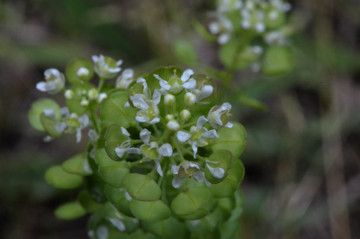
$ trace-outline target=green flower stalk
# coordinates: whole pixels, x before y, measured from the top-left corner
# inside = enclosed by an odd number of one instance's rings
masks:
[[[46,142],[67,133],[75,134],[77,143],[84,139],[83,133],[88,135],[88,146],[86,151],[67,160],[61,165],[50,168],[45,175],[46,180],[55,187],[63,189],[71,189],[80,188],[78,197],[75,201],[67,203],[57,209],[54,215],[63,219],[73,219],[91,213],[88,227],[89,237],[94,239],[127,238],[237,238],[238,224],[242,199],[238,188],[244,176],[244,168],[239,158],[245,147],[246,133],[242,125],[231,121],[231,107],[229,103],[216,104],[215,84],[208,76],[196,74],[190,69],[182,70],[175,67],[162,67],[149,74],[134,75],[132,69],[125,69],[122,73],[120,66],[122,62],[101,55],[93,57],[93,64],[84,58],[70,62],[64,75],[55,69],[46,70],[45,81],[38,83],[37,89],[49,93],[64,92],[66,107],[60,108],[57,103],[49,99],[40,99],[33,104],[29,114],[30,123],[36,129],[47,133]],[[90,81],[96,72],[99,78],[97,86],[93,85]],[[116,78],[115,86],[106,82]],[[65,88],[65,77],[71,85]]]

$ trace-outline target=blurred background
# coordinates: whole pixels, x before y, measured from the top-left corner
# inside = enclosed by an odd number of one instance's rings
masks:
[[[234,118],[244,125],[248,133],[248,145],[242,157],[247,173],[241,188],[245,198],[243,215],[239,225],[241,232],[240,238],[250,239],[255,238],[360,238],[360,53],[360,2],[353,0],[305,0],[291,2],[293,7],[289,14],[289,20],[297,29],[290,39],[295,66],[291,73],[281,77],[267,77],[247,71],[237,72],[230,88],[226,89],[223,99],[233,104]],[[206,26],[209,22],[208,12],[214,10],[215,2],[207,0],[101,0],[2,0],[0,4],[0,238],[10,239],[75,238],[86,238],[86,218],[69,221],[61,221],[55,218],[53,211],[59,204],[75,197],[75,192],[57,190],[46,184],[43,176],[46,169],[85,149],[85,143],[76,144],[73,135],[63,137],[50,143],[43,143],[44,135],[33,130],[28,123],[27,114],[32,102],[47,95],[36,90],[35,84],[43,78],[43,70],[52,67],[64,71],[66,64],[75,57],[89,57],[100,53],[124,60],[123,68],[131,67],[138,73],[151,70],[161,65],[178,65],[184,67],[191,67],[200,72],[209,67],[221,70],[223,66],[218,58],[218,44],[205,41],[193,26],[199,23]],[[192,46],[201,64],[192,65],[184,64],[181,45],[184,41]],[[242,104],[239,99],[239,94],[244,94],[258,100],[255,109]],[[63,105],[62,96],[55,96],[56,100]],[[191,51],[184,55],[189,56],[195,53]],[[223,83],[218,79],[219,88]]]

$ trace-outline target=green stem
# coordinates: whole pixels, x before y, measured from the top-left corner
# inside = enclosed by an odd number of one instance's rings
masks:
[[[101,77],[99,80],[99,82],[98,89],[97,89],[99,93],[100,93],[104,83],[105,79],[106,78]]]
[[[173,144],[174,144],[176,148],[179,153],[181,160],[181,161],[185,161],[185,158],[184,157],[181,149],[180,146],[176,140],[174,136],[173,140]]]

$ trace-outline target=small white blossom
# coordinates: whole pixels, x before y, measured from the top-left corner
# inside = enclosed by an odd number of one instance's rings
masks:
[[[94,55],[93,57],[92,55],[92,59],[95,65],[94,68],[95,72],[101,77],[106,78],[111,78],[115,76],[115,74],[119,73],[121,70],[120,65],[121,67],[122,61],[122,60],[117,61],[116,63],[112,64],[114,60],[110,59],[112,58],[104,57],[103,55],[99,55],[99,56]]]
[[[204,116],[200,116],[198,120],[196,126],[192,126],[189,133],[182,131],[178,131],[177,134],[177,138],[181,143],[188,142],[192,147],[194,153],[192,157],[196,158],[196,154],[199,146],[200,147],[207,146],[208,144],[207,138],[208,139],[213,138],[217,138],[219,137],[216,131],[217,130],[209,130],[202,126],[207,122],[207,120]]]
[[[94,89],[90,89],[88,92],[88,95],[89,99],[94,100],[94,99],[98,99],[99,95],[98,91],[96,90],[98,89],[92,88]]]
[[[164,97],[164,104],[167,105],[172,105],[175,101],[175,96],[171,94],[166,94]]]
[[[187,92],[184,97],[184,99],[185,105],[189,106],[193,106],[191,105],[195,104],[196,100],[196,96],[192,93],[191,92]]]
[[[66,99],[71,100],[73,98],[74,94],[75,93],[71,90],[69,89],[65,91],[64,95]]]
[[[229,119],[231,115],[229,112],[231,109],[231,104],[227,103],[224,103],[220,106],[215,106],[210,109],[209,113],[207,118],[211,126],[216,129],[219,129],[224,126],[230,128],[232,127],[232,123],[228,122]]]
[[[134,71],[131,69],[125,69],[122,73],[117,79],[116,82],[116,88],[124,89],[128,89],[129,85],[133,82],[134,78]]]
[[[167,123],[167,127],[169,130],[176,131],[180,128],[180,127],[179,123],[175,120],[171,120]]]
[[[163,79],[158,75],[154,74],[153,76],[157,79],[158,79],[161,87],[160,91],[162,94],[166,94],[168,92],[174,94],[178,94],[181,90],[186,89],[190,90],[196,87],[196,81],[195,79],[191,77],[194,73],[192,69],[186,69],[183,73],[179,80],[178,76],[177,76],[175,71],[173,76],[167,81]]]
[[[171,170],[171,171],[175,176],[172,181],[172,185],[174,188],[178,188],[182,186],[184,177],[185,178],[193,177],[195,180],[199,182],[203,182],[205,179],[204,173],[200,171],[200,167],[198,164],[188,161],[184,161],[177,165],[172,165]]]
[[[180,116],[181,120],[185,122],[190,119],[191,115],[190,111],[186,109],[185,109],[180,112]]]
[[[160,122],[159,114],[159,110],[157,106],[160,102],[161,96],[160,92],[157,90],[155,90],[151,100],[148,100],[146,96],[142,94],[136,94],[133,96],[131,98],[133,105],[137,108],[141,110],[137,112],[136,119],[137,122],[142,122],[146,123],[153,124]]]
[[[47,69],[44,73],[45,81],[38,82],[36,86],[36,87],[39,91],[46,92],[52,94],[58,93],[60,91],[64,88],[65,82],[65,76],[60,72],[56,69],[52,68],[51,69]]]

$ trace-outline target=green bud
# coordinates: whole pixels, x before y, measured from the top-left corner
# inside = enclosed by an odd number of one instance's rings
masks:
[[[161,190],[154,180],[149,177],[150,176],[135,173],[131,173],[127,175],[126,175],[124,179],[123,178],[123,183],[128,193],[134,198],[138,200],[149,201],[151,201],[159,199],[161,195]]]
[[[88,96],[90,100],[94,100],[98,99],[99,94],[97,90],[98,89],[92,88],[94,89],[90,89],[88,92]]]
[[[185,122],[190,119],[191,115],[190,111],[185,109],[180,112],[180,117],[183,122]]]
[[[60,166],[53,166],[46,171],[45,176],[46,181],[53,186],[57,188],[64,189],[71,189],[79,187],[83,182],[83,178],[80,176],[75,174],[71,174],[63,170],[64,169]]]
[[[175,102],[175,96],[171,94],[166,94],[164,97],[164,104],[168,106],[171,105],[173,105]]]
[[[145,201],[131,200],[130,204],[130,208],[133,214],[137,219],[142,220],[148,222],[158,222],[164,220],[170,216],[170,210],[166,204],[160,200],[152,201]]]
[[[60,219],[66,220],[70,220],[78,218],[83,216],[87,213],[86,212],[82,206],[77,201],[75,202],[71,202],[64,204],[56,209],[55,212],[55,216]]]
[[[73,84],[83,84],[83,83],[88,81],[92,78],[94,73],[93,66],[91,62],[85,59],[80,58],[72,61],[67,66],[65,74],[68,81]]]

